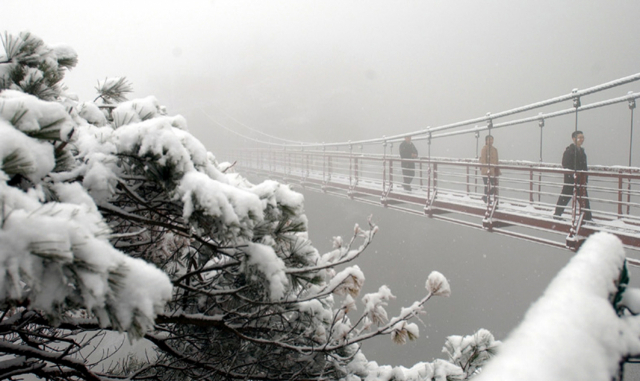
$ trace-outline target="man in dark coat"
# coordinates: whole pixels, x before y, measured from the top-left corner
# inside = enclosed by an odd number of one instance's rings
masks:
[[[565,207],[573,195],[574,188],[577,184],[577,195],[581,196],[582,202],[581,209],[584,213],[584,220],[592,220],[592,215],[586,187],[588,177],[586,173],[570,173],[564,174],[564,185],[562,189],[561,194],[558,199],[555,211],[554,216],[561,216]],[[584,135],[582,131],[574,131],[571,136],[574,143],[567,147],[563,155],[562,162],[562,167],[578,171],[587,171],[587,155],[582,147],[584,140]]]
[[[399,149],[399,154],[402,159],[401,164],[404,179],[403,186],[404,190],[410,191],[411,189],[410,183],[412,182],[415,174],[415,164],[413,161],[405,160],[406,159],[416,159],[418,156],[418,152],[415,146],[411,141],[411,136],[406,136],[404,141],[400,144]]]

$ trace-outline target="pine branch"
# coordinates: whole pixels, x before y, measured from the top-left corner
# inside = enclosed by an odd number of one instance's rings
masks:
[[[5,31],[4,36],[0,35],[0,39],[4,48],[7,58],[7,62],[11,62],[15,58],[17,57],[19,53],[22,49],[24,43],[21,39],[13,37],[13,36]]]
[[[63,117],[48,124],[43,126],[38,130],[26,132],[27,135],[34,138],[42,140],[61,141],[60,133],[62,125],[67,119]]]
[[[127,220],[133,221],[152,226],[157,226],[166,228],[178,234],[183,235],[187,237],[192,237],[189,233],[189,229],[185,227],[154,220],[139,216],[135,214],[129,213],[111,204],[107,204],[103,203],[103,204],[98,205],[98,209],[103,213],[112,214],[124,219]]]
[[[370,244],[377,231],[377,226],[371,225],[372,229],[368,231],[360,231],[356,230],[346,248],[342,248],[342,253],[339,260],[325,265],[291,269],[292,268],[288,268],[284,271],[288,274],[296,274],[321,270],[338,266],[352,261],[365,251]],[[354,251],[351,250],[351,246],[357,237],[359,232],[365,233],[364,243],[359,248]]]
[[[35,162],[28,156],[24,152],[21,148],[17,148],[2,159],[1,168],[6,174],[11,175],[22,174],[24,175],[34,173],[36,169],[35,166]]]
[[[30,358],[34,358],[53,363],[59,366],[70,368],[77,371],[88,381],[103,381],[100,377],[96,376],[93,372],[88,369],[84,363],[76,359],[60,357],[58,354],[52,353],[32,347],[21,345],[12,344],[5,341],[0,341],[0,352],[20,356],[24,356]]]
[[[94,100],[95,103],[98,99],[103,99],[107,103],[119,103],[127,100],[125,94],[133,92],[133,88],[129,82],[127,82],[126,77],[122,77],[118,78],[107,78],[103,81],[99,81],[95,89],[96,89],[99,95]]]

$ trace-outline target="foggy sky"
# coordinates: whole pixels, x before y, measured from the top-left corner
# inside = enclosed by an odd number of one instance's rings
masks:
[[[202,109],[232,127],[242,129],[229,116],[253,128],[290,139],[317,142],[355,140],[404,133],[494,113],[565,94],[640,72],[640,52],[638,48],[640,1],[634,0],[462,0],[458,1],[404,0],[288,0],[144,1],[0,0],[0,30],[15,34],[28,29],[49,44],[63,43],[72,46],[79,54],[79,65],[66,76],[65,83],[84,100],[94,100],[96,82],[106,77],[125,76],[133,83],[136,98],[154,94],[171,114],[185,114],[191,131],[214,153],[224,145],[226,134],[202,114]],[[615,111],[581,115],[581,123],[590,164],[626,165],[629,127],[627,106],[622,104]],[[406,266],[418,273],[405,288],[422,295],[424,278],[431,270],[442,270],[447,276],[460,278],[452,286],[454,290],[478,288],[479,281],[456,268],[456,263],[442,263],[442,249],[390,232],[378,241],[394,248],[372,248],[384,254],[380,260],[410,258],[420,265]],[[539,128],[535,125],[494,132],[501,159],[538,160]],[[546,122],[544,160],[558,162],[574,127],[571,117]],[[473,333],[476,318],[454,311],[448,300],[436,302],[444,315],[449,311],[453,329],[436,333],[425,328],[424,335],[435,339],[429,346],[438,350],[445,335]],[[554,271],[569,253],[522,246],[520,241],[499,240],[506,246],[497,255],[487,246],[488,255],[504,257],[507,252],[536,252],[542,256],[523,256],[522,267],[545,260],[544,254],[553,254]],[[433,153],[437,155],[474,157],[476,140],[466,137],[440,141]],[[447,245],[458,257],[477,245],[483,232],[475,232],[476,241],[470,241],[466,230],[451,231],[449,225],[433,225],[430,229],[459,234],[464,247]],[[553,274],[531,274],[535,287],[530,298],[519,300],[519,316]],[[616,97],[640,89],[640,82],[614,90]],[[335,220],[352,226],[364,216],[342,216]],[[429,360],[432,355],[419,342],[417,360]],[[494,276],[515,282],[517,271],[505,271]],[[494,331],[502,337],[518,316]],[[317,240],[342,233],[312,231]],[[633,163],[640,167],[640,139]],[[311,218],[311,230],[323,223]],[[414,221],[415,217],[398,218],[401,222]],[[373,285],[380,284],[374,275],[370,276]],[[417,359],[402,357],[408,365]],[[493,309],[489,304],[470,307]],[[484,286],[500,288],[500,282]],[[375,261],[369,266],[385,268]],[[460,319],[471,325],[460,327]],[[486,264],[479,257],[468,258]],[[398,277],[387,281],[401,283]]]
[[[377,138],[474,118],[569,93],[574,88],[582,89],[640,72],[640,51],[638,47],[640,1],[560,1],[463,0],[459,1],[333,1],[267,0],[245,1],[116,1],[104,2],[70,1],[1,0],[0,25],[11,34],[29,30],[50,44],[65,43],[77,49],[80,64],[68,74],[65,83],[85,101],[95,98],[95,82],[108,76],[126,76],[133,84],[136,98],[154,94],[171,112],[186,115],[191,131],[213,152],[224,145],[225,133],[200,111],[204,110],[220,122],[246,134],[242,124],[273,135],[312,142],[327,142]],[[587,151],[590,163],[626,165],[629,148],[603,147],[604,139],[628,147],[629,119],[626,103],[600,116],[583,116],[579,128],[585,130]],[[539,160],[539,129],[535,125],[494,132],[501,159]],[[547,123],[543,153],[545,161],[557,162],[574,126],[571,117]],[[434,148],[434,155],[474,157],[476,140],[470,137],[442,140]],[[614,90],[615,97],[640,89],[639,82]],[[640,165],[640,141],[637,153],[633,165]]]

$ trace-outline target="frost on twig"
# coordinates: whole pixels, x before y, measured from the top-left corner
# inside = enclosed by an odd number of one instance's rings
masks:
[[[440,273],[436,271],[430,272],[430,274],[426,282],[426,288],[429,293],[434,296],[442,296],[446,297],[450,296],[451,292],[449,284],[445,277]]]
[[[5,67],[17,66],[25,77],[1,77],[11,89],[0,92],[0,200],[2,207],[0,229],[0,297],[0,344],[8,361],[56,372],[54,379],[71,375],[86,379],[113,378],[111,373],[98,376],[74,348],[83,348],[86,330],[119,330],[151,342],[160,354],[141,368],[129,369],[118,378],[171,380],[178,379],[364,379],[381,368],[365,359],[360,343],[376,336],[388,335],[399,344],[419,337],[418,326],[410,321],[422,312],[423,305],[431,296],[448,294],[445,277],[430,277],[429,294],[389,320],[386,308],[394,296],[386,285],[363,297],[360,312],[356,302],[365,284],[364,272],[353,262],[368,248],[378,230],[370,217],[366,228],[355,223],[350,240],[336,237],[331,252],[322,255],[310,242],[303,196],[287,185],[268,180],[254,185],[227,164],[220,164],[189,131],[184,117],[169,116],[154,96],[126,101],[133,87],[123,78],[108,78],[98,83],[96,101],[79,103],[55,85],[49,86],[40,74],[53,67],[28,66],[55,55],[60,75],[73,61],[73,51],[60,48],[50,48],[34,39],[4,40],[12,60]],[[434,365],[431,374],[446,374],[444,365]]]

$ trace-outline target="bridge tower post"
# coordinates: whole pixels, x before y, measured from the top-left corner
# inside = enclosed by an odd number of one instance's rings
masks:
[[[630,140],[629,157],[629,168],[632,164],[633,128],[634,116],[634,110],[636,107],[635,97],[628,100],[628,108],[629,106],[631,116],[630,121],[630,137],[629,142]],[[631,178],[628,179],[627,206],[627,215],[630,214],[631,198]],[[627,94],[630,96],[634,93],[631,91]]]
[[[304,188],[305,188],[308,175],[308,156],[309,155],[305,155],[305,150],[304,144],[303,146],[301,142],[300,155],[300,183],[304,190]],[[306,156],[306,162],[307,166],[305,172],[305,156]]]
[[[427,140],[428,148],[428,152],[427,159],[428,157],[427,176],[427,192],[426,203],[424,209],[424,213],[431,217],[433,216],[433,211],[432,206],[435,199],[436,193],[435,188],[432,192],[432,177],[433,171],[431,159],[431,150],[432,132],[428,131],[428,136]],[[430,126],[426,129],[430,131]]]
[[[565,243],[566,247],[576,252],[584,241],[586,238],[580,236],[580,230],[582,226],[584,215],[582,210],[583,204],[583,195],[585,188],[581,181],[575,165],[574,166],[574,182],[572,204],[572,214],[571,227]],[[573,106],[575,110],[575,124],[574,131],[578,131],[578,123],[579,109],[581,105],[580,95],[573,96]],[[578,93],[578,89],[573,89],[572,91],[573,95]]]
[[[327,185],[326,168],[326,159],[327,161],[326,154],[326,147],[323,141],[322,148],[322,152],[323,150],[322,156],[323,164],[322,162],[323,168],[323,173],[321,189],[324,192],[326,192]]]
[[[348,198],[353,199],[354,190],[353,177],[353,146],[351,142],[351,140],[348,141],[349,151],[349,187],[347,192]]]
[[[360,159],[364,156],[364,145],[360,143],[360,154],[355,156],[354,157],[354,167],[355,165],[354,172],[355,179],[354,184],[354,192],[359,184],[360,172],[360,162],[364,163],[364,159]]]
[[[387,207],[388,203],[388,194],[390,190],[387,185],[386,178],[386,162],[387,158],[386,155],[386,151],[387,143],[386,136],[383,136],[383,157],[382,164],[383,168],[382,179],[382,187],[381,204],[386,207]]]
[[[539,116],[538,125],[540,129],[540,146],[539,161],[541,165],[543,161],[543,130],[545,125],[545,121],[543,117],[542,118],[542,113],[539,113]],[[538,178],[538,202],[541,202],[542,186],[542,172],[540,172]]]
[[[476,124],[475,128],[476,130],[474,134],[474,135],[476,139],[476,154],[475,159],[479,161],[479,139],[480,135],[479,131],[477,131],[479,127]],[[479,169],[476,165],[474,173],[474,193],[478,193],[478,169]]]
[[[286,184],[288,182],[288,178],[290,177],[291,166],[290,159],[290,154],[287,150],[287,146],[283,146],[283,151],[282,149],[283,155],[283,180]]]
[[[393,189],[394,184],[393,181],[393,157],[392,159],[393,151],[393,142],[389,142],[389,152],[390,156],[388,162],[389,163],[388,170],[388,179],[389,179],[388,183],[388,187],[387,196]]]

